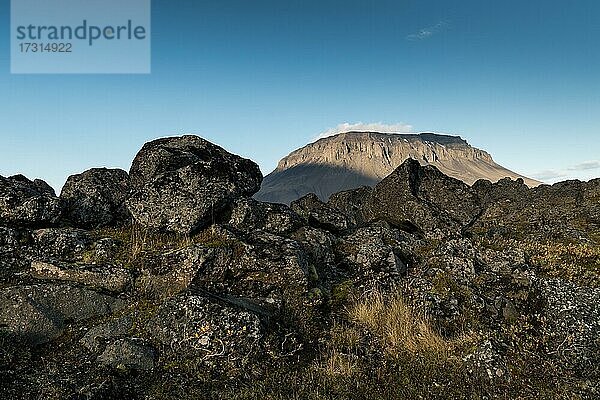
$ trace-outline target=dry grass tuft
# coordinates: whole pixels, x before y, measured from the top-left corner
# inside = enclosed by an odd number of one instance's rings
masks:
[[[406,301],[400,293],[386,297],[381,293],[376,291],[362,298],[349,308],[348,312],[350,320],[366,328],[382,341],[387,352],[393,356],[409,353],[410,355],[431,356],[441,359],[448,359],[458,350],[473,339],[472,335],[464,334],[452,339],[444,338],[434,327],[433,323],[425,314],[418,312],[410,305]]]
[[[325,360],[321,365],[324,373],[329,376],[350,377],[358,373],[359,371],[359,367],[356,356],[342,353],[334,349],[331,349]]]

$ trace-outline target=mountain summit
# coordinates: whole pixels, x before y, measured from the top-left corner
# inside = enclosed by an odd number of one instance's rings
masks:
[[[461,180],[470,185],[479,179],[484,179],[494,182],[506,177],[513,179],[521,178],[529,186],[538,186],[540,182],[524,177],[497,164],[487,152],[473,147],[460,137],[430,133],[410,134],[397,134],[373,132],[356,132],[352,131],[321,139],[296,150],[281,160],[275,170],[264,178],[260,191],[254,196],[262,201],[288,204],[308,193],[315,193],[323,200],[327,200],[332,193],[364,186],[373,186],[387,176],[406,160],[410,158],[417,160],[423,165],[433,165],[447,175]]]

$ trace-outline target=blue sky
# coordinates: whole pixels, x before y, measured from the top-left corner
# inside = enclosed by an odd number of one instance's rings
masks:
[[[352,1],[179,1],[153,0],[151,75],[11,75],[9,53],[10,1],[1,0],[0,17],[0,175],[19,173],[42,178],[59,189],[68,175],[99,166],[128,168],[135,154],[144,142],[159,137],[193,132],[258,162],[266,175],[284,155],[341,123],[411,124],[413,130],[453,133],[490,152],[497,162],[520,173],[550,181],[577,177],[583,179],[600,176],[600,1],[497,1]]]

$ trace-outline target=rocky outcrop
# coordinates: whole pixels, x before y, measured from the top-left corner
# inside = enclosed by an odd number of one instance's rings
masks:
[[[37,179],[32,181],[21,175],[17,175],[8,178],[0,177],[0,225],[8,226],[11,225],[31,227],[41,227],[52,226],[58,222],[63,209],[63,204],[56,196],[54,191],[48,184],[41,180]]]
[[[249,199],[261,180],[256,165],[199,138],[186,136],[152,141],[141,150],[132,166],[130,192],[108,193],[107,185],[127,180],[125,173],[94,169],[70,180],[73,196],[59,199],[43,184],[20,177],[2,178],[0,252],[0,398],[265,398],[312,398],[321,394],[334,398],[471,398],[597,398],[600,391],[599,347],[600,255],[600,180],[528,187],[523,180],[476,181],[472,186],[410,158],[378,183],[333,194],[326,203],[315,194],[304,195],[289,206]],[[466,145],[458,138],[421,136],[421,140],[439,140],[426,156],[445,156],[438,145],[455,152]],[[137,223],[120,227],[115,212],[124,197]],[[472,149],[467,154],[484,161],[486,156]],[[65,201],[68,212],[60,216]]]
[[[199,270],[206,269],[205,263],[213,256],[214,249],[197,244],[191,245],[179,250],[159,255],[147,261],[147,263],[141,271],[141,275],[136,282],[136,289],[148,296],[162,298],[169,297],[188,289]]]
[[[426,166],[421,166],[416,160],[409,159],[375,187],[363,206],[363,214],[367,220],[385,220],[395,226],[403,227],[410,231],[418,231],[445,235],[452,231],[457,232],[472,221],[481,211],[479,198],[468,185],[456,179],[445,176],[436,167]]]
[[[38,251],[40,256],[48,258],[66,261],[74,261],[82,254],[89,249],[93,242],[93,237],[89,232],[81,229],[71,228],[49,228],[36,230],[32,232],[33,243]]]
[[[286,305],[303,302],[310,288],[308,261],[300,245],[295,241],[261,231],[255,231],[244,237],[229,236],[235,238],[231,241],[222,243],[216,250],[215,258],[197,273],[194,285],[233,303],[247,307],[265,315],[272,315],[283,311]]]
[[[130,171],[131,186],[134,192],[127,202],[127,206],[136,221],[148,229],[185,234],[189,234],[211,224],[222,211],[230,206],[238,198],[252,196],[259,189],[262,176],[258,167],[254,162],[229,153],[220,147],[196,136],[184,136],[156,140],[145,144],[135,158]]]
[[[600,180],[596,179],[589,182],[569,181],[558,183],[551,186],[545,184],[529,191],[521,182],[500,181],[497,185],[491,186],[486,195],[482,196],[485,202],[485,209],[472,225],[470,231],[493,238],[505,238],[528,237],[542,243],[548,241],[566,241],[573,240],[579,242],[594,243],[594,234],[600,226]]]
[[[423,165],[433,165],[445,174],[471,185],[480,178],[494,182],[506,177],[514,179],[523,178],[529,186],[538,186],[540,182],[526,178],[496,164],[488,153],[472,147],[464,140],[459,137],[428,133],[414,134],[389,134],[373,132],[347,132],[319,140],[293,152],[281,160],[275,170],[265,177],[261,189],[255,196],[258,200],[288,204],[308,193],[314,193],[325,202],[333,193],[365,186],[374,186],[390,174],[407,159],[413,158]]]
[[[401,278],[405,276],[414,258],[413,249],[416,240],[410,235],[392,228],[384,222],[360,228],[342,237],[341,241],[336,245],[335,249],[338,254],[338,258],[344,268],[350,271],[357,286],[393,287],[399,283]]]
[[[119,169],[94,168],[79,174],[70,176],[63,187],[60,197],[65,203],[65,217],[72,226],[89,229],[123,225],[128,223],[130,218],[124,204],[129,192],[129,180],[127,172]]]

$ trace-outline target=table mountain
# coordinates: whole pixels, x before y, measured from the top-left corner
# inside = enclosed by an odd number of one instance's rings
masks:
[[[529,187],[537,186],[540,182],[524,177],[497,164],[487,152],[473,147],[460,137],[429,133],[413,134],[394,134],[371,132],[347,132],[319,140],[293,152],[279,162],[278,167],[264,179],[261,189],[255,196],[258,200],[288,204],[308,193],[315,193],[323,200],[327,200],[332,193],[364,186],[373,186],[387,176],[407,159],[412,158],[419,161],[422,165],[433,165],[446,175],[459,179],[470,185],[479,179],[485,179],[494,182],[506,177],[514,179],[522,178]]]

